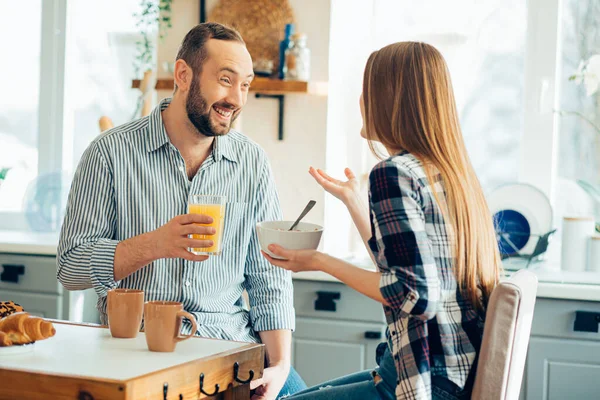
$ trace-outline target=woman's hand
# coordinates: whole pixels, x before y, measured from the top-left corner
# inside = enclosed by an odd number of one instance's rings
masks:
[[[352,197],[359,196],[360,190],[360,184],[352,171],[348,168],[344,169],[345,174],[348,179],[347,181],[341,181],[333,178],[321,170],[310,167],[309,172],[317,182],[320,185],[328,192],[346,204],[347,204]]]
[[[285,258],[286,260],[275,259],[264,252],[262,252],[263,256],[272,264],[276,266],[293,272],[312,271],[319,270],[319,264],[316,260],[320,254],[318,251],[310,249],[304,250],[291,250],[285,249],[280,246],[272,244],[268,247],[270,252],[278,256]]]

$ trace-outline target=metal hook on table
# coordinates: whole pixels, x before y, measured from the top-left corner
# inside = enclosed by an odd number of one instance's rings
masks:
[[[238,376],[240,366],[238,362],[234,362],[234,380],[239,383],[243,384],[247,384],[248,383],[252,380],[254,376],[254,372],[253,370],[249,370],[249,378],[245,380],[240,379]]]
[[[219,384],[215,384],[215,390],[213,393],[209,393],[205,392],[203,388],[204,384],[204,379],[205,377],[203,373],[201,373],[199,377],[199,384],[200,392],[205,395],[211,397],[216,395],[217,393],[218,395],[219,389],[220,389]]]

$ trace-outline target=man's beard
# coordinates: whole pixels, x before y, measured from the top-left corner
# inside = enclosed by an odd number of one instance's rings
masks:
[[[231,129],[232,124],[239,114],[237,110],[230,118],[228,123],[219,123],[215,124],[210,118],[210,113],[211,109],[207,105],[206,99],[202,96],[199,85],[198,79],[194,76],[186,101],[186,109],[187,115],[190,121],[199,132],[205,136],[210,137],[226,135]],[[216,105],[225,109],[229,109],[233,111],[235,107],[225,102],[216,104]]]

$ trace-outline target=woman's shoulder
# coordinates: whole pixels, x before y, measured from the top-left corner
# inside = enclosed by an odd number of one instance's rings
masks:
[[[389,172],[407,179],[413,179],[417,181],[427,178],[421,161],[411,153],[407,152],[402,152],[400,153],[389,157],[379,162],[373,167],[372,174],[380,174]]]
[[[386,197],[394,197],[409,196],[418,200],[422,198],[422,192],[427,184],[427,179],[421,163],[418,158],[409,153],[403,152],[392,156],[379,162],[372,170],[369,176],[369,187],[371,195]]]

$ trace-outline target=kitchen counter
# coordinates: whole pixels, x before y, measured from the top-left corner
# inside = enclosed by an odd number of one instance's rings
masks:
[[[537,275],[539,280],[538,297],[590,301],[600,301],[600,273],[587,271],[581,272],[561,271],[559,263],[545,262],[539,262],[531,265],[529,269]],[[41,255],[56,256],[58,233],[44,233],[13,231],[0,231],[0,253]],[[319,271],[313,272],[303,272],[293,274],[293,279],[315,281],[339,282],[336,278]],[[522,261],[512,260],[504,264],[508,273],[522,266]],[[366,261],[348,260],[349,262],[366,269],[373,270],[372,262]]]
[[[537,297],[547,298],[577,300],[588,301],[600,301],[600,273],[587,271],[580,272],[560,271],[558,263],[544,262],[539,262],[531,265],[529,269],[537,275],[539,281],[538,288]],[[340,282],[337,279],[325,273],[318,271],[307,271],[293,274],[293,279],[333,282]],[[505,274],[510,274],[524,265],[520,260],[512,261],[505,261],[504,265],[506,269]],[[363,262],[360,266],[369,270],[374,270],[374,268]]]
[[[539,280],[537,297],[546,298],[591,301],[600,301],[600,284],[568,283],[557,281],[545,281],[538,275]],[[293,274],[293,279],[317,281],[340,282],[336,278],[319,271],[297,273]],[[596,279],[598,274],[594,274]],[[537,273],[534,269],[533,272]]]
[[[16,231],[8,231],[0,230],[0,253],[22,254],[45,255],[56,256],[59,233],[47,233]]]

